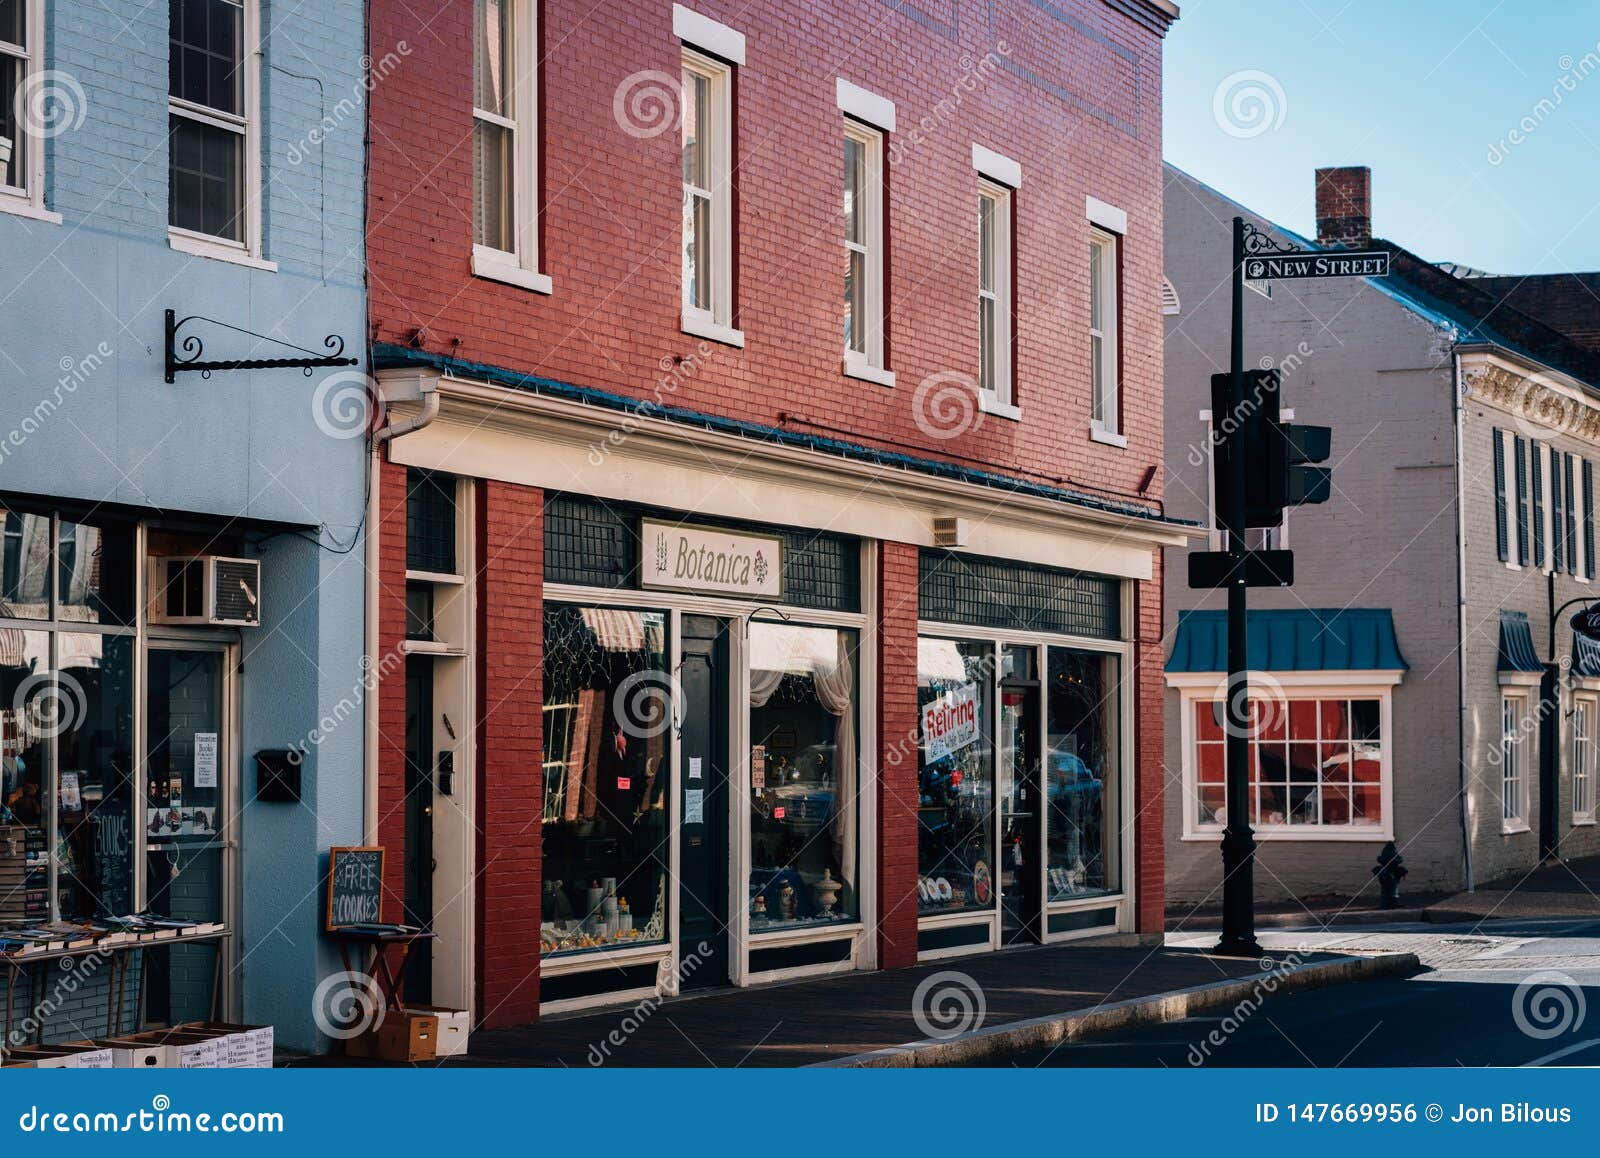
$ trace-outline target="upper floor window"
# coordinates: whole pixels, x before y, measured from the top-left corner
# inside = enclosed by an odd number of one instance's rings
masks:
[[[29,162],[32,143],[24,136],[16,108],[25,81],[33,68],[32,45],[37,38],[29,9],[33,6],[24,0],[0,0],[0,192],[10,195],[26,195],[29,190]]]
[[[1014,406],[1011,353],[1012,279],[1011,190],[992,182],[981,181],[978,202],[979,264],[978,320],[979,324],[979,382],[981,398],[987,404],[996,402],[1001,410]]]
[[[174,246],[213,256],[255,253],[259,248],[259,152],[258,99],[254,53],[257,0],[169,0],[169,220]]]
[[[546,293],[552,289],[549,277],[538,273],[537,168],[536,0],[474,0],[473,51],[473,182],[474,274]]]
[[[885,369],[883,284],[884,280],[881,167],[883,154],[883,134],[848,121],[844,137],[844,226],[846,257],[844,308],[845,363],[847,371],[864,377]]]
[[[1526,777],[1526,726],[1524,720],[1526,709],[1526,696],[1506,696],[1502,697],[1502,730],[1500,747],[1502,792],[1502,826],[1504,831],[1521,831],[1527,828],[1528,795]]]
[[[731,105],[732,68],[720,61],[685,47],[682,64],[682,106],[683,256],[682,265],[683,329],[693,333],[742,346],[743,338],[733,328],[732,266]]]
[[[1095,228],[1091,233],[1089,252],[1090,296],[1091,429],[1102,434],[1119,434],[1121,427],[1118,369],[1118,239],[1114,234]]]

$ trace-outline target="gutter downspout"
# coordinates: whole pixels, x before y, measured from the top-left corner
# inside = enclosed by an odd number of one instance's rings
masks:
[[[397,421],[386,419],[372,435],[368,461],[369,478],[365,552],[366,577],[364,639],[364,653],[370,665],[368,671],[377,670],[380,645],[380,493],[382,448],[394,438],[421,430],[438,416],[440,400],[435,379],[424,379],[420,387],[423,407],[416,415]],[[375,685],[368,689],[364,703],[364,754],[363,803],[365,843],[377,845],[378,805],[379,696]]]
[[[1465,385],[1458,352],[1452,356],[1452,383],[1454,416],[1457,523],[1456,531],[1458,602],[1457,682],[1458,712],[1458,764],[1465,891],[1475,891],[1472,839],[1472,808],[1467,753],[1468,706],[1466,681],[1465,644],[1467,632],[1467,557],[1464,462],[1464,415]]]

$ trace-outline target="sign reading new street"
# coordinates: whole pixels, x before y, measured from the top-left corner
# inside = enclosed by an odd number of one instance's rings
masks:
[[[644,517],[640,523],[643,557],[641,561],[641,586],[647,589],[668,590],[698,594],[739,595],[779,600],[782,596],[782,539],[773,536],[684,525]]]
[[[1319,253],[1308,251],[1269,254],[1247,257],[1245,261],[1245,277],[1251,281],[1367,276],[1388,276],[1390,269],[1390,253],[1383,250]]]

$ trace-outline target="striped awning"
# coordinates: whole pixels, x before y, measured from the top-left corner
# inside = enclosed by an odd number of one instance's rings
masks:
[[[645,633],[642,614],[636,611],[608,608],[581,608],[581,615],[584,623],[593,634],[601,647],[606,650],[620,652],[637,652],[645,649]]]
[[[1497,667],[1500,672],[1520,672],[1543,673],[1544,667],[1537,655],[1533,641],[1527,613],[1502,609],[1500,616],[1499,646]]]

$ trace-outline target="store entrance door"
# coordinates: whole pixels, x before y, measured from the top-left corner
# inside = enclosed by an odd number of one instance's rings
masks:
[[[728,621],[715,616],[683,615],[679,681],[683,699],[680,747],[679,789],[680,867],[678,887],[680,910],[680,989],[687,990],[727,984],[730,976],[728,946],[729,851],[728,828],[728,684],[729,680]]]
[[[405,800],[404,923],[432,931],[434,922],[433,879],[435,868],[433,815],[434,809],[434,663],[430,657],[410,656],[406,660]],[[414,953],[405,977],[405,1000],[419,1004],[432,1004],[432,954],[426,951]]]
[[[1040,690],[1034,648],[1007,646],[1003,649],[1002,677],[1000,685],[999,785],[1001,886],[1001,944],[1007,946],[1036,942],[1041,937],[1041,853],[1042,801],[1039,752]]]

